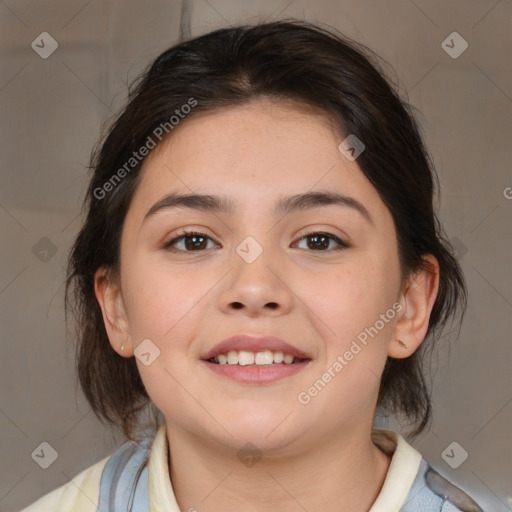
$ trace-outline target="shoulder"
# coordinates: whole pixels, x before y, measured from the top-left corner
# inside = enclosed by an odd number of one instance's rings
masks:
[[[422,458],[414,483],[409,494],[409,499],[406,507],[402,510],[405,512],[416,510],[418,506],[427,507],[427,510],[437,510],[445,512],[483,512],[483,509],[463,490],[452,483],[438,472],[432,466],[426,459]]]
[[[96,512],[99,496],[100,483],[103,470],[110,457],[110,455],[95,464],[84,470],[73,478],[70,482],[59,487],[40,498],[26,508],[20,512],[62,512],[67,511]]]
[[[138,441],[130,440],[125,442],[112,453],[100,461],[81,472],[65,484],[43,496],[19,512],[96,512],[98,508],[107,510],[108,506],[100,507],[101,504],[105,505],[105,500],[109,501],[113,499],[124,503],[127,488],[135,487],[140,468],[144,466],[156,434],[153,430],[149,429],[142,432],[142,437]],[[160,435],[164,435],[164,429]]]
[[[409,444],[401,434],[391,431],[373,429],[372,434],[372,441],[392,459],[381,491],[370,512],[387,512],[391,511],[412,512],[483,512],[482,508],[467,494],[461,489],[453,484],[438,472],[432,466],[413,446]]]

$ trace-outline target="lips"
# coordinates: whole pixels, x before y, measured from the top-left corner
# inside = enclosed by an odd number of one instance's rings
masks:
[[[294,356],[294,358],[307,360],[311,359],[311,356],[279,338],[272,336],[256,337],[244,334],[240,334],[227,338],[216,345],[211,349],[200,356],[200,359],[207,361],[218,356],[220,354],[226,354],[231,351],[243,351],[256,353],[268,350],[272,352],[282,352]]]

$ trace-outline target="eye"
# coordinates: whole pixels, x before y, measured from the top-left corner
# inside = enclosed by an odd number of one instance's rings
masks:
[[[307,248],[313,249],[314,251],[321,252],[329,252],[341,250],[349,247],[349,245],[344,242],[339,238],[333,234],[321,232],[314,232],[316,233],[311,233],[305,236],[301,237],[297,243],[306,240],[310,240],[311,242],[307,244]],[[339,245],[333,249],[327,250],[323,250],[329,248],[330,242],[334,242]]]
[[[172,252],[201,252],[207,249],[207,241],[214,241],[203,233],[191,231],[184,231],[169,241],[164,243],[163,248]],[[298,240],[297,244],[304,240],[308,241],[306,249],[311,249],[317,252],[329,252],[341,250],[350,246],[333,234],[322,232],[315,232],[304,236]],[[337,247],[329,249],[331,242],[337,243]],[[181,242],[182,246],[178,247]]]
[[[208,240],[213,241],[210,237],[202,233],[190,231],[185,231],[178,236],[163,244],[163,248],[173,252],[200,252],[205,249],[207,249],[206,245]],[[183,243],[182,248],[176,248],[178,243]]]

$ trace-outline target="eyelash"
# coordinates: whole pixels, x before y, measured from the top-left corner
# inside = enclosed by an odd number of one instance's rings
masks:
[[[169,241],[163,244],[163,249],[176,253],[179,252],[189,253],[198,252],[203,252],[206,250],[192,251],[183,250],[172,247],[174,244],[186,238],[196,236],[212,240],[212,239],[203,233],[192,231],[184,231]],[[338,237],[330,233],[322,232],[312,232],[299,238],[298,242],[316,235],[320,235],[334,241],[339,244],[339,248],[315,251],[312,252],[328,252],[339,251],[351,247]]]

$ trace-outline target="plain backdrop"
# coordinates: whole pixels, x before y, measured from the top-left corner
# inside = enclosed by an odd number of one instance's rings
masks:
[[[81,223],[80,208],[88,177],[87,162],[103,121],[124,105],[128,83],[157,55],[180,39],[229,25],[293,17],[331,25],[376,51],[396,69],[400,91],[418,110],[417,118],[441,180],[439,215],[460,259],[469,287],[469,308],[459,337],[446,336],[439,354],[434,389],[434,419],[431,431],[411,442],[447,478],[467,490],[488,511],[503,512],[511,510],[512,488],[512,240],[511,233],[512,203],[511,141],[512,93],[511,47],[512,4],[510,0],[425,1],[421,0],[298,0],[278,1],[197,0],[182,5],[180,1],[57,0],[49,1],[7,0],[0,2],[1,65],[0,72],[1,167],[0,198],[0,303],[1,319],[0,394],[0,511],[17,511],[112,452],[124,440],[97,421],[75,383],[72,352],[67,346],[63,307],[64,272],[68,251]],[[47,469],[40,468],[31,455],[45,441],[56,450],[59,458]],[[450,446],[468,458],[454,470],[442,454]],[[53,44],[46,31],[59,47],[45,59],[31,46],[45,37],[47,52]]]

